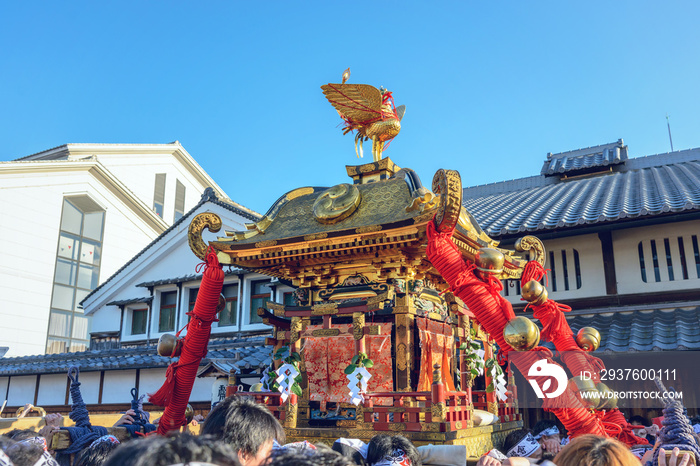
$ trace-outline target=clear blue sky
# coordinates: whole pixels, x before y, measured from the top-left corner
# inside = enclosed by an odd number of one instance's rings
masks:
[[[427,185],[438,168],[458,169],[467,186],[538,174],[547,152],[558,152],[625,139],[632,157],[669,151],[665,114],[670,114],[675,150],[700,147],[700,1],[519,1],[481,2],[247,1],[28,2],[4,0],[0,6],[0,160],[9,160],[67,143],[165,143],[178,140],[233,199],[262,213],[283,193],[300,186],[331,186],[348,180],[343,165],[356,163],[352,136],[342,136],[338,116],[319,90],[321,84],[339,81],[343,69],[352,67],[351,82],[384,86],[392,91],[397,105],[408,105],[401,132],[385,153],[399,165],[414,168]],[[370,144],[366,143],[364,161],[371,161]]]

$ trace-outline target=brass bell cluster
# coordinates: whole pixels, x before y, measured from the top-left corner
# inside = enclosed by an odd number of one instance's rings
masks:
[[[598,330],[592,327],[582,327],[578,332],[576,336],[575,340],[578,346],[583,350],[588,352],[592,351],[596,351],[600,346],[601,340],[601,336]]]
[[[540,341],[540,331],[538,326],[531,320],[523,316],[517,316],[509,321],[504,328],[503,335],[506,342],[514,349],[518,351],[528,351],[536,347]]]
[[[584,378],[580,376],[576,376],[569,380],[569,388],[577,393],[577,397],[587,409],[609,410],[616,409],[618,401],[614,394],[608,386],[601,382],[596,383],[595,381],[589,378]],[[586,393],[585,397],[581,393]]]
[[[163,334],[159,339],[157,346],[157,354],[164,357],[179,357],[181,353],[183,339],[171,334]],[[217,313],[221,312],[226,307],[226,299],[221,293],[217,305]]]
[[[531,280],[523,285],[521,292],[522,298],[530,303],[534,305],[542,305],[547,301],[548,297],[548,293],[546,288],[539,282],[535,280]]]
[[[476,266],[476,274],[482,279],[487,279],[487,275],[497,274],[501,274],[503,271],[505,260],[504,254],[496,249],[492,248],[480,248],[476,253],[474,257],[474,262]]]

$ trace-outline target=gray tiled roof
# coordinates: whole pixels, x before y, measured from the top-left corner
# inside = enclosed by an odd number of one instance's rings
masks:
[[[140,283],[134,286],[141,287],[150,287],[163,285],[168,284],[180,283],[198,280],[202,278],[203,274],[189,274],[187,275],[163,279],[145,282]],[[235,275],[240,273],[244,273],[244,271],[240,269],[236,268],[230,268],[225,271],[225,276]]]
[[[611,352],[626,352],[676,350],[700,350],[700,306],[693,309],[658,310],[641,311],[613,312],[600,314],[567,316],[567,320],[574,334],[582,327],[588,326],[596,328],[601,334],[602,341],[599,350]]]
[[[627,158],[627,148],[621,139],[616,143],[607,144],[556,154],[548,154],[547,158],[541,171],[541,175],[549,175],[573,173],[592,168],[613,165],[624,162]]]
[[[113,305],[120,306],[132,304],[137,303],[151,303],[153,296],[147,297],[140,297],[127,299],[117,300],[107,303],[107,305]]]
[[[5,358],[0,358],[0,376],[15,375],[45,374],[66,373],[70,366],[77,365],[82,372],[127,369],[165,368],[173,361],[169,358],[158,356],[155,345],[133,347],[105,350]],[[241,370],[269,365],[271,361],[271,348],[265,345],[265,337],[258,337],[210,342],[206,358],[202,360],[201,365],[206,365],[213,359],[224,358],[232,361]]]
[[[613,172],[577,179],[561,180],[543,175],[464,189],[464,207],[472,213],[484,231],[494,236],[546,230],[615,221],[622,219],[659,215],[670,212],[700,210],[700,149],[627,160]]]

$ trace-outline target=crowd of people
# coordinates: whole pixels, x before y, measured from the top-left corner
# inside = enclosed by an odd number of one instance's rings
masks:
[[[286,443],[284,429],[267,408],[244,397],[230,397],[217,404],[203,421],[200,434],[174,433],[168,436],[150,435],[122,442],[112,435],[102,435],[66,461],[59,462],[49,448],[51,437],[59,427],[60,415],[46,415],[46,425],[38,433],[31,430],[14,430],[0,436],[0,466],[32,466],[68,464],[75,466],[155,466],[184,465],[199,466],[218,465],[263,466],[317,465],[324,466],[391,466],[466,465],[466,448],[462,446],[415,446],[402,435],[376,435],[367,444],[357,439],[340,438],[330,447],[305,441]],[[523,466],[533,464],[564,466],[636,466],[644,463],[653,466],[687,466],[695,464],[693,455],[675,448],[668,455],[661,449],[654,463],[654,449],[650,447],[645,451],[634,451],[616,440],[592,435],[584,435],[570,440],[562,434],[555,422],[545,420],[537,423],[532,430],[522,429],[509,433],[501,451],[491,450],[478,460],[477,466]],[[643,419],[631,419],[638,427],[638,435],[646,437],[654,444],[654,437],[658,429]],[[133,419],[134,413],[126,412],[117,425],[128,425]]]

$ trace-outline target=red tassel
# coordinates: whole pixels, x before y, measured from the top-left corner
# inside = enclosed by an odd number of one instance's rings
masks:
[[[198,295],[192,314],[192,318],[188,324],[188,330],[183,342],[181,355],[177,363],[171,364],[170,377],[166,372],[166,381],[159,391],[150,397],[151,402],[162,402],[165,407],[158,429],[158,434],[165,435],[169,431],[177,429],[186,423],[184,413],[192,390],[199,365],[202,359],[207,353],[207,348],[210,335],[212,322],[216,320],[216,310],[223,285],[224,273],[212,248],[210,248]]]
[[[166,371],[166,379],[162,387],[155,393],[149,395],[149,402],[157,406],[168,406],[175,384],[175,372],[178,362],[173,362],[168,367]]]

